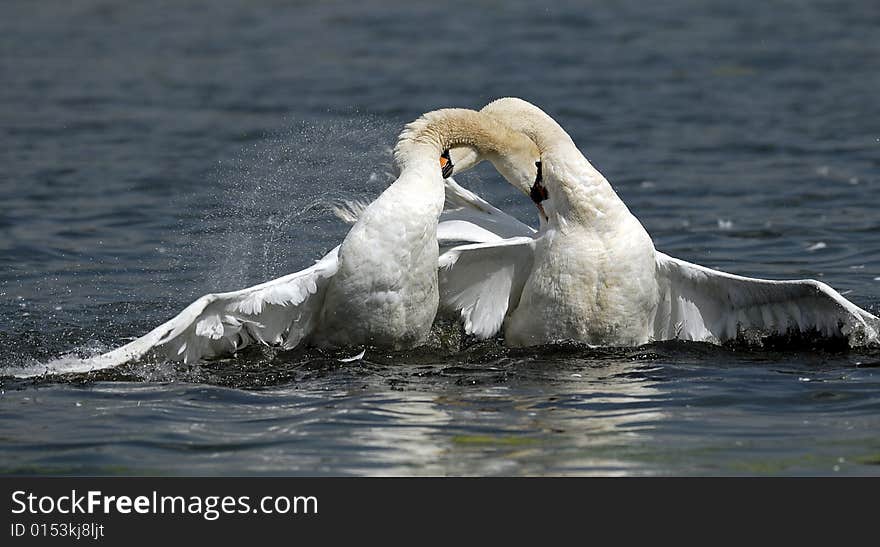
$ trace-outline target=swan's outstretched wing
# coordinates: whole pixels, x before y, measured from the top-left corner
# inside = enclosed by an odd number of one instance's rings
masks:
[[[56,367],[51,362],[44,367],[34,367],[21,373],[28,376],[50,373],[85,372],[109,368],[142,358],[149,353],[154,353],[161,358],[174,361],[194,362],[202,358],[229,354],[254,342],[293,348],[311,331],[322,302],[323,290],[338,268],[338,246],[309,268],[265,283],[237,291],[203,295],[173,318],[145,335],[117,349],[89,359],[60,358]]]
[[[532,269],[535,240],[530,237],[513,237],[496,242],[462,245],[451,249],[440,256],[439,265],[440,306],[446,311],[458,313],[463,321],[466,333],[482,338],[491,337],[499,331],[509,310],[517,306],[524,285]]]
[[[139,358],[152,349],[162,350],[167,358],[188,362],[232,352],[254,341],[292,349],[309,333],[320,305],[324,287],[338,269],[338,246],[310,268],[238,291],[205,295],[186,308],[176,317],[144,336],[103,356],[112,361],[123,362]]]
[[[439,223],[437,227],[437,239],[442,253],[447,251],[456,246],[468,243],[485,243],[502,241],[504,238],[478,224],[469,221],[456,219],[454,220],[445,220]]]
[[[511,238],[521,236],[531,236],[536,233],[536,230],[494,206],[473,192],[460,186],[450,176],[445,182],[446,207],[440,217],[440,222],[462,221],[471,223],[501,238]]]
[[[713,340],[721,342],[735,338],[739,329],[758,329],[764,333],[785,334],[793,330],[802,333],[813,331],[825,337],[847,336],[852,346],[878,342],[880,319],[854,305],[826,284],[812,280],[774,281],[743,277],[714,270],[680,260],[657,252],[656,259],[660,293],[660,302],[654,324],[655,339]]]
[[[440,246],[445,248],[455,244],[492,242],[512,237],[533,235],[536,230],[492,205],[476,194],[460,186],[450,177],[445,180],[446,207],[440,216],[437,236]],[[368,204],[362,201],[355,200],[338,203],[333,209],[336,216],[347,223],[354,224],[361,215]]]

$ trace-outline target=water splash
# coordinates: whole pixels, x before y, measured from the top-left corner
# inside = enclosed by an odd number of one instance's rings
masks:
[[[367,117],[319,122],[293,122],[287,130],[271,135],[243,150],[239,156],[221,164],[217,175],[219,187],[210,213],[203,222],[207,236],[203,241],[211,250],[213,278],[218,290],[231,290],[284,275],[307,265],[341,241],[349,227],[335,218],[331,209],[336,202],[354,199],[371,201],[394,180],[391,164],[391,148],[401,123]]]

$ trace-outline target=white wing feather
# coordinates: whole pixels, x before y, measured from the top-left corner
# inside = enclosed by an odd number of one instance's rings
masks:
[[[534,258],[534,239],[530,237],[514,237],[495,242],[464,245],[452,248],[440,257],[439,266],[440,305],[445,311],[456,312],[460,315],[466,332],[481,338],[488,338],[498,333],[508,312],[518,304],[522,289],[531,272]]]
[[[338,268],[338,246],[309,268],[251,287],[237,291],[202,296],[173,318],[145,335],[117,349],[89,359],[79,359],[74,364],[70,358],[59,359],[57,370],[51,362],[42,368],[21,371],[26,376],[49,373],[84,372],[109,368],[141,358],[151,351],[168,360],[194,362],[206,357],[214,357],[235,352],[255,341],[269,345],[276,345],[291,349],[300,343],[311,331],[322,301],[323,290]]]
[[[453,221],[464,221],[472,223],[501,238],[510,238],[522,236],[531,236],[536,233],[536,230],[494,206],[473,192],[458,185],[452,178],[447,178],[445,184],[446,208],[440,216],[440,222]]]
[[[660,302],[654,324],[654,339],[679,339],[723,342],[735,338],[741,329],[755,328],[767,333],[784,334],[793,331],[804,333],[814,330],[825,337],[848,336],[851,346],[877,342],[880,329],[880,319],[851,303],[826,284],[813,280],[773,281],[738,276],[693,264],[656,252],[657,274],[660,290]]]
[[[446,220],[438,224],[437,231],[437,239],[440,246],[445,249],[458,244],[467,243],[483,243],[503,241],[503,238],[497,234],[477,224],[463,220]]]
[[[458,185],[451,177],[445,181],[446,207],[440,216],[437,237],[441,247],[467,242],[474,243],[492,242],[507,238],[522,236],[532,236],[536,230],[494,206],[476,194]],[[340,202],[333,207],[334,214],[346,223],[354,224],[362,214],[368,204],[358,200]]]

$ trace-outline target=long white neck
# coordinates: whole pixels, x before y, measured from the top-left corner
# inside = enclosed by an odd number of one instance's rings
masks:
[[[541,155],[543,182],[550,196],[544,206],[553,223],[553,216],[557,215],[559,224],[573,221],[582,225],[599,227],[620,216],[630,214],[628,209],[602,174],[592,166],[577,147],[569,135],[554,119],[532,104],[520,99],[506,98],[494,101],[480,111],[499,119],[512,128],[525,134],[536,143]]]
[[[613,189],[607,180],[572,144],[553,147],[542,153],[542,165],[544,184],[550,197],[545,208],[550,216],[552,212],[559,216],[558,222],[573,222],[602,231],[623,216],[630,216],[629,210]]]
[[[465,109],[442,109],[427,113],[408,125],[400,135],[394,154],[395,161],[402,173],[416,165],[422,166],[429,162],[439,174],[439,156],[445,150],[455,148],[467,149],[472,152],[464,165],[456,165],[457,173],[467,169],[485,159],[491,161],[503,176],[526,193],[534,177],[534,163],[539,157],[537,147],[527,136],[512,129],[497,119],[476,111]]]

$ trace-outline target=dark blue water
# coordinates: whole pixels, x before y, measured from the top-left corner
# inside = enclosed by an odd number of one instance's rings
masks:
[[[869,312],[880,313],[880,7],[876,2],[639,2],[539,4],[527,2],[358,3],[206,2],[19,2],[4,2],[0,30],[0,368],[30,366],[72,351],[84,355],[108,349],[145,332],[203,293],[242,287],[299,269],[339,242],[348,229],[329,212],[335,198],[376,196],[391,180],[389,151],[403,125],[429,109],[451,106],[478,108],[498,96],[517,95],[540,105],[566,128],[668,254],[746,276],[823,279]],[[639,474],[880,474],[880,353],[806,347],[781,351],[664,342],[642,348],[593,350],[574,345],[509,351],[495,342],[462,346],[445,330],[424,350],[397,354],[369,351],[364,361],[346,364],[313,349],[279,354],[257,347],[236,359],[192,366],[143,363],[99,374],[30,380],[0,379],[0,474]],[[458,180],[526,221],[533,217],[531,205],[485,166]]]

